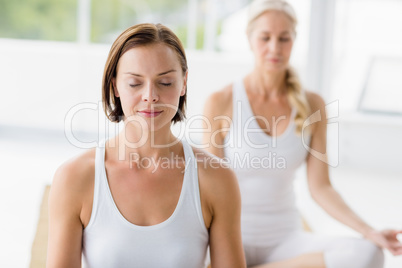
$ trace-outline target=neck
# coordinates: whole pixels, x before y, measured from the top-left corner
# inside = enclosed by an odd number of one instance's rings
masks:
[[[172,133],[169,124],[155,131],[144,130],[140,127],[131,123],[127,123],[117,137],[115,146],[118,148],[118,154],[119,160],[132,160],[133,157],[149,157],[154,159],[158,159],[164,157],[170,157],[179,141]]]
[[[274,72],[267,72],[259,68],[255,68],[253,72],[250,75],[250,81],[252,88],[255,92],[264,96],[271,95],[280,95],[283,93],[285,86],[285,81],[286,71]]]

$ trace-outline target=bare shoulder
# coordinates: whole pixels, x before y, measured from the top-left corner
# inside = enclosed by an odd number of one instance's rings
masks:
[[[318,94],[314,92],[308,91],[306,91],[306,97],[309,104],[311,108],[311,112],[314,113],[315,111],[324,109],[325,111],[325,102],[323,98]]]
[[[232,104],[232,89],[233,87],[231,83],[220,90],[213,93],[207,98],[205,105],[206,112],[208,112],[208,110],[214,114],[221,115],[227,114],[231,110]]]
[[[308,102],[310,107],[310,111],[311,115],[315,114],[315,115],[319,114],[320,116],[320,120],[316,121],[317,120],[313,119],[314,123],[308,125],[306,129],[316,136],[318,135],[321,138],[326,128],[326,105],[323,98],[318,94],[314,92],[308,91],[306,91],[306,98]]]
[[[95,149],[91,149],[78,156],[71,159],[62,164],[56,171],[54,177],[51,188],[50,201],[57,203],[60,205],[67,204],[73,208],[74,207],[81,209],[83,202],[89,198],[89,196],[93,190],[95,166]]]
[[[217,219],[222,218],[228,219],[240,211],[240,192],[237,180],[234,173],[222,159],[200,149],[193,149],[197,163],[198,171],[198,177],[201,203],[205,224],[208,229],[212,226]],[[227,213],[229,213],[229,217],[226,217]]]
[[[225,161],[225,160],[198,148],[193,148],[197,164],[200,184],[207,192],[208,197],[212,194],[213,198],[220,197],[224,197],[231,194],[238,192],[238,185],[237,180],[235,174],[229,166]]]
[[[198,148],[193,148],[195,158],[198,164],[198,169],[203,175],[207,175],[208,179],[213,181],[221,178],[226,181],[229,182],[236,179],[236,177],[229,165],[225,160],[203,150]]]
[[[67,161],[60,166],[56,171],[54,178],[53,184],[62,184],[67,183],[73,186],[73,185],[77,186],[81,184],[85,184],[88,180],[89,175],[94,174],[95,160],[95,149],[91,149]]]

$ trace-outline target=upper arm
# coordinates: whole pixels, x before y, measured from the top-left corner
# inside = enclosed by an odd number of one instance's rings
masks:
[[[205,104],[204,109],[204,113],[205,119],[203,122],[204,133],[203,138],[203,143],[204,149],[213,154],[219,157],[224,158],[224,152],[223,147],[225,135],[228,133],[231,122],[231,115],[230,115],[232,107],[231,86],[227,86],[227,87],[220,91],[216,92],[209,96]]]
[[[84,176],[88,175],[80,168],[81,165],[76,161],[64,164],[56,171],[49,195],[48,208],[49,206],[49,231],[47,261],[47,267],[81,267],[82,240],[83,228],[81,217],[81,213],[85,194],[87,194]]]
[[[210,236],[210,245],[211,267],[246,267],[241,238],[240,220],[241,208],[240,193],[237,181],[233,171],[226,167],[221,167],[217,168],[207,167],[206,176],[209,176],[204,182],[205,195],[207,196],[211,215],[211,222],[209,230]]]
[[[325,103],[323,99],[318,95],[314,93],[309,93],[307,96],[309,103],[311,107],[312,114],[319,115],[319,120],[310,126],[311,135],[311,139],[309,149],[309,153],[307,159],[307,171],[309,188],[312,195],[314,195],[320,187],[325,187],[331,185],[329,178],[328,164],[327,145],[327,123],[325,107]]]

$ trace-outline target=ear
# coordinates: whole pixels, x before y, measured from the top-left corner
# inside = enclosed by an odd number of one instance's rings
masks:
[[[112,84],[115,97],[120,97],[117,89],[116,83],[116,79],[114,76],[112,79]]]
[[[183,86],[181,91],[180,96],[184,96],[186,93],[187,85],[188,71],[186,71],[184,78]]]

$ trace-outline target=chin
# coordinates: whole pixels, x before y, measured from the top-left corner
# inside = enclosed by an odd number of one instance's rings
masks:
[[[171,120],[172,120],[175,114],[165,113],[163,113],[158,116],[154,117],[145,117],[138,115],[133,115],[126,118],[125,123],[129,125],[138,129],[138,127],[142,131],[150,133],[150,132],[154,132],[165,129],[170,129],[171,124]]]
[[[264,61],[266,62],[262,62],[260,66],[261,68],[266,70],[268,72],[282,72],[286,70],[287,68],[287,64],[280,63],[276,63],[268,62]]]
[[[264,69],[268,72],[271,73],[281,73],[285,71],[286,71],[286,67],[280,66],[282,67],[276,67],[268,66]]]
[[[146,125],[144,127],[144,131],[149,132],[157,132],[163,130],[170,130],[171,124],[171,120],[164,119],[162,120],[148,121]]]

